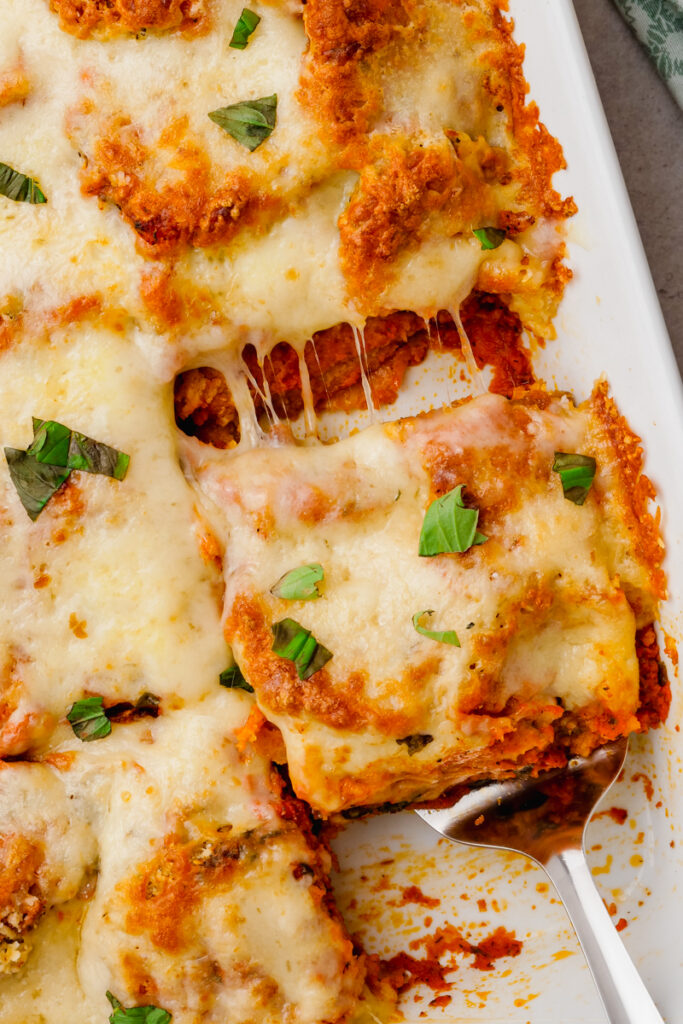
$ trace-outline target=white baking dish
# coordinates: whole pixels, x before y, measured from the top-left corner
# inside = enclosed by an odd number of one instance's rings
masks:
[[[527,43],[526,75],[545,122],[563,144],[569,169],[556,179],[564,194],[574,194],[580,211],[569,227],[570,263],[576,275],[567,290],[558,321],[558,339],[536,354],[535,367],[548,383],[586,398],[595,379],[605,374],[622,412],[642,438],[647,452],[647,471],[659,491],[671,597],[662,611],[662,629],[680,643],[683,632],[683,390],[571,0],[509,0],[518,39]],[[413,814],[401,814],[354,825],[337,842],[343,869],[336,882],[350,930],[361,934],[368,949],[388,957],[402,949],[422,958],[424,949],[409,949],[409,943],[447,921],[477,941],[501,924],[525,942],[520,956],[498,960],[493,973],[469,968],[470,958],[461,956],[449,1007],[428,1006],[435,993],[426,988],[410,992],[401,1005],[407,1019],[485,1024],[604,1024],[605,1016],[568,921],[541,872],[523,858],[467,849],[441,841]],[[683,696],[670,663],[674,695],[668,726],[634,742],[625,778],[612,792],[604,805],[625,808],[630,816],[622,826],[607,816],[591,824],[588,855],[602,894],[628,924],[621,935],[668,1024],[683,1024],[683,896],[676,880],[683,879],[683,786],[683,739],[674,726],[683,719]],[[385,418],[412,413],[472,389],[472,383],[447,374],[453,360],[432,357],[428,366],[415,368],[399,401]],[[401,901],[401,890],[412,883],[442,902],[435,909]],[[338,420],[332,432],[341,432],[345,425]]]

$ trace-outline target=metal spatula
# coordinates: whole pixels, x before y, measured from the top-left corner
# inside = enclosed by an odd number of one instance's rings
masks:
[[[626,951],[593,882],[583,851],[583,839],[585,827],[597,802],[616,779],[624,762],[628,741],[624,739],[595,751],[589,758],[574,758],[566,768],[537,777],[523,776],[508,781],[487,783],[470,791],[452,806],[445,809],[416,811],[424,821],[448,839],[470,845],[505,849],[526,854],[543,867],[554,884],[571,919],[611,1024],[665,1024]]]

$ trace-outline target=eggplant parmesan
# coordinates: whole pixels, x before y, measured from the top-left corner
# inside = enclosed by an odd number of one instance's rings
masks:
[[[258,4],[245,31],[237,0],[145,1],[8,0],[0,54],[1,145],[6,166],[38,183],[47,201],[38,207],[1,200],[0,227],[13,241],[0,266],[1,291],[23,312],[42,315],[87,296],[107,310],[125,310],[143,337],[145,350],[165,376],[214,348],[232,352],[237,373],[245,345],[264,372],[276,346],[286,343],[297,355],[305,402],[310,361],[304,355],[319,331],[371,328],[377,350],[386,322],[387,346],[392,346],[391,314],[409,312],[422,322],[449,310],[457,322],[461,305],[474,290],[497,298],[531,337],[553,337],[553,316],[570,272],[564,263],[563,222],[575,208],[553,188],[552,174],[564,165],[561,147],[540,122],[537,106],[527,101],[520,48],[499,0],[381,0],[343,5],[336,0]]]
[[[570,754],[586,754],[600,744],[639,729],[640,696],[636,633],[651,624],[664,591],[659,534],[648,508],[650,484],[642,475],[639,443],[619,415],[602,384],[578,407],[568,396],[530,390],[513,400],[490,394],[434,413],[369,428],[332,446],[280,446],[226,459],[195,448],[195,480],[218,511],[217,524],[225,543],[225,635],[266,719],[281,729],[295,791],[321,814],[432,799],[451,786],[518,770],[556,766]]]
[[[571,271],[565,263],[564,223],[576,209],[552,184],[565,159],[528,92],[505,0],[263,0],[248,9],[236,0],[4,0],[0,61],[0,604],[0,1024],[139,1021],[150,1024],[389,1024],[396,994],[345,929],[331,892],[327,821],[429,799],[479,778],[554,765],[619,735],[659,724],[669,701],[651,625],[664,590],[660,541],[638,443],[601,384],[583,405],[534,383],[533,346],[554,338],[553,319]],[[316,437],[318,412],[385,409],[398,398],[406,373],[436,352],[445,353],[451,378],[485,368],[487,395],[325,444]]]
[[[107,1018],[107,993],[124,1006],[157,1006],[179,1023],[199,1020],[240,1024],[245,1020],[314,1022],[346,1020],[357,1003],[365,978],[364,961],[354,950],[329,897],[329,853],[306,826],[307,812],[283,792],[284,784],[271,767],[267,747],[260,751],[243,736],[250,702],[219,692],[190,709],[171,711],[154,720],[118,724],[109,736],[92,745],[62,734],[59,750],[42,763],[5,763],[0,771],[0,810],[2,814],[0,912],[2,1020],[25,1021],[34,1007],[48,1020],[69,1020],[76,1008],[84,1021]],[[36,974],[49,958],[49,944],[59,936],[60,917],[49,910],[67,902],[81,935],[75,965],[67,954],[56,976]],[[31,988],[44,986],[43,1004],[31,1002]],[[35,942],[37,964],[27,957]]]

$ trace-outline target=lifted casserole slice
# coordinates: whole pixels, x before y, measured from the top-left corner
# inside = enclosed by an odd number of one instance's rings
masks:
[[[652,623],[665,586],[661,568],[662,545],[648,505],[653,489],[641,472],[640,446],[602,386],[598,385],[590,399],[577,407],[568,395],[531,391],[513,400],[488,394],[451,408],[369,429],[332,446],[276,447],[230,458],[203,450],[194,469],[198,484],[219,508],[227,544],[225,634],[266,718],[282,730],[294,790],[321,814],[434,798],[453,785],[522,769],[557,765],[571,752],[584,754],[615,737],[640,728],[639,666],[635,635]],[[666,705],[666,683],[648,686],[647,702]],[[650,723],[658,716],[643,708],[640,717]]]

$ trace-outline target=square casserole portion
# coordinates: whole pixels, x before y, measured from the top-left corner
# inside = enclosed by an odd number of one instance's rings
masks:
[[[225,635],[266,719],[281,728],[294,790],[323,815],[355,808],[433,799],[451,786],[528,767],[543,768],[563,763],[568,753],[586,754],[600,744],[659,720],[668,690],[663,679],[641,687],[636,638],[641,648],[665,591],[658,526],[647,508],[654,491],[642,473],[639,444],[600,383],[590,399],[577,407],[569,396],[534,390],[511,400],[488,394],[441,411],[370,428],[334,445],[274,447],[231,458],[201,451],[193,468],[198,484],[217,507],[226,542]],[[464,504],[479,510],[478,530],[488,539],[465,550],[421,557],[417,548],[429,504],[461,485]],[[333,656],[308,678],[301,678],[294,662],[274,652],[274,625],[287,617],[300,625]],[[595,457],[596,477],[582,506],[567,499],[553,463],[556,451]],[[271,590],[283,574],[308,563],[321,565],[320,599],[284,600]],[[424,630],[456,631],[460,647],[419,633],[412,618],[427,609],[433,612],[415,620]]]
[[[63,743],[41,763],[0,763],[0,1019],[7,1022],[80,1020],[88,1024],[108,1019],[107,990],[125,1006],[153,1005],[171,1014],[175,1024],[203,1021],[223,1024],[349,1021],[365,981],[365,958],[356,951],[333,904],[328,879],[332,856],[312,831],[307,809],[287,792],[278,772],[272,768],[264,731],[257,746],[248,742],[250,698],[221,691],[192,707],[170,711],[155,719],[115,725],[111,734],[95,743],[80,743],[65,726]]]

